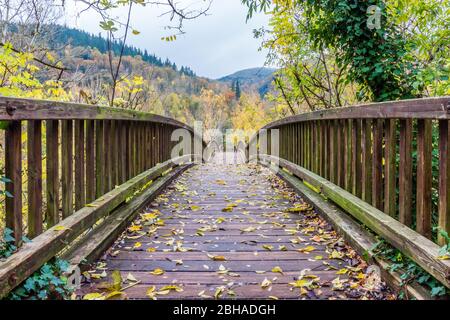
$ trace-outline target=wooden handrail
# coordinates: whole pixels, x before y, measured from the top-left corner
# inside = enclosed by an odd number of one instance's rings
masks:
[[[154,114],[126,109],[76,103],[46,100],[4,97],[0,96],[0,120],[97,120],[122,120],[143,121],[157,123],[166,124],[193,131],[191,127],[177,120]]]
[[[263,127],[263,129],[272,129],[283,125],[300,122],[319,120],[356,119],[433,119],[435,120],[446,119],[450,120],[450,96],[432,98],[404,100],[389,102],[364,104],[346,107],[322,110],[290,116],[273,122]]]

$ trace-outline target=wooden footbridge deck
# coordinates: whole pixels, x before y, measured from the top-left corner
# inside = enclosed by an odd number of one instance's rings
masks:
[[[122,277],[129,286],[138,283],[123,292],[127,297],[133,299],[194,299],[217,298],[276,299],[381,298],[390,297],[384,287],[374,288],[368,283],[361,283],[367,264],[334,232],[331,226],[322,219],[299,197],[270,171],[254,165],[224,165],[210,164],[191,168],[172,184],[168,189],[143,211],[97,265],[91,273],[100,274],[105,270],[108,277],[97,280],[87,281],[82,286],[82,293],[102,292],[102,282],[112,282],[111,276],[115,269],[120,271]],[[332,290],[338,286],[342,286],[342,290]],[[171,285],[174,289],[167,292]]]
[[[400,291],[408,298],[431,299],[430,281],[441,284],[444,291],[450,288],[450,254],[446,243],[450,229],[450,128],[449,97],[409,100],[313,112],[286,118],[267,125],[249,140],[245,152],[229,162],[221,163],[217,151],[215,161],[203,163],[203,156],[211,153],[200,135],[187,125],[161,116],[127,110],[77,104],[0,97],[0,122],[4,146],[6,193],[1,200],[0,229],[10,228],[17,248],[10,256],[0,257],[0,297],[6,297],[46,263],[56,258],[68,261],[71,267],[68,277],[76,288],[73,298],[81,299],[390,299]],[[420,273],[410,274],[403,268],[392,270],[393,261],[380,253],[380,247],[414,263]],[[414,282],[414,276],[429,273],[428,282]]]

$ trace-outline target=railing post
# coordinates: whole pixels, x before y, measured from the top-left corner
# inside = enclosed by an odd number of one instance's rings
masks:
[[[59,151],[58,153],[59,145],[58,141],[59,131],[59,124],[58,120],[46,120],[46,154],[47,188],[47,204],[46,223],[48,228],[53,226],[59,222]]]
[[[10,121],[5,134],[5,176],[12,181],[6,183],[6,190],[12,197],[7,196],[5,201],[6,221],[6,227],[12,230],[15,238],[16,245],[20,245],[22,242],[22,161],[21,138],[22,130],[21,125],[21,121]]]
[[[28,130],[27,137],[27,147],[28,169],[28,188],[27,186],[28,194],[28,237],[31,239],[42,233],[43,229],[42,197],[42,120],[29,120],[27,126]]]

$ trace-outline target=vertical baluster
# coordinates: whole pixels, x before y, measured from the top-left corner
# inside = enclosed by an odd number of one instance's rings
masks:
[[[59,143],[58,139],[59,133],[59,124],[58,120],[46,120],[46,173],[47,177],[46,186],[46,200],[47,204],[46,221],[47,228],[50,228],[59,222],[59,151],[58,153]]]
[[[426,237],[431,238],[431,202],[432,172],[431,161],[432,143],[431,120],[418,119],[417,125],[418,124],[417,147],[417,193],[416,197],[417,199],[417,231]]]
[[[128,179],[127,178],[127,154],[128,150],[127,141],[128,134],[127,127],[127,121],[121,121],[119,122],[120,128],[120,152],[119,156],[120,160],[120,184],[121,184],[125,183]]]
[[[372,152],[371,154],[372,146],[372,141],[371,137],[372,127],[372,119],[364,119],[362,126],[362,146],[361,150],[362,154],[362,198],[365,202],[370,203],[372,202]]]
[[[28,120],[27,148],[28,168],[28,237],[31,239],[42,233],[43,229],[42,200],[42,120]]]
[[[338,125],[338,130],[337,143],[338,147],[337,158],[337,167],[338,181],[338,185],[343,188],[344,188],[345,182],[345,160],[344,162],[345,154],[345,149],[344,145],[345,141],[345,129],[344,122],[343,120],[339,120]]]
[[[400,122],[400,131],[399,154],[400,158],[399,171],[399,221],[407,226],[411,226],[412,222],[412,167],[412,120],[408,119],[402,120]]]
[[[353,186],[352,190],[353,194],[357,196],[357,197],[361,197],[362,190],[361,181],[361,124],[361,120],[353,120],[352,129],[352,162],[353,182]]]
[[[112,183],[111,166],[112,159],[111,158],[111,120],[106,120],[104,121],[103,130],[103,137],[104,151],[105,155],[103,161],[104,159],[104,167],[105,181],[103,193],[105,194],[111,190]]]
[[[384,212],[388,214],[393,217],[395,217],[396,211],[396,174],[395,170],[396,150],[396,146],[397,142],[396,137],[396,123],[394,119],[389,119],[385,121],[385,189],[384,196],[385,194]]]
[[[64,120],[62,123],[62,166],[62,175],[61,179],[62,183],[62,217],[65,218],[69,216],[73,213],[73,188],[74,186],[73,179],[73,121],[72,120]]]
[[[76,210],[81,209],[86,204],[85,183],[85,124],[84,120],[76,120],[75,123],[75,206]]]
[[[439,211],[438,215],[439,215],[438,223],[439,229],[445,231],[450,235],[450,168],[449,145],[449,137],[450,135],[449,120],[441,120],[439,123]],[[446,244],[446,239],[438,233],[438,242],[441,246]]]
[[[338,133],[337,132],[337,120],[332,120],[330,123],[330,181],[337,185],[338,181],[337,176],[338,178],[337,169],[338,171],[337,156],[338,150],[337,137]]]
[[[86,167],[85,171],[86,177],[86,202],[89,203],[93,202],[95,199],[95,139],[95,120],[87,120],[86,123]]]
[[[352,192],[352,182],[353,178],[352,163],[353,156],[352,143],[352,121],[350,120],[345,120],[345,134],[344,138],[345,156],[344,154],[345,160],[344,159],[345,165],[345,188],[348,192]]]
[[[95,128],[96,132],[95,136],[96,144],[95,165],[96,173],[95,171],[96,179],[96,199],[100,198],[104,193],[105,180],[105,176],[104,157],[105,157],[104,150],[104,120],[97,120]]]
[[[382,193],[383,187],[382,180],[383,176],[382,161],[383,133],[383,120],[377,119],[373,125],[373,146],[372,169],[372,205],[378,209],[383,210],[383,197]]]
[[[16,244],[20,245],[22,241],[22,161],[21,138],[22,129],[21,129],[21,121],[12,121],[8,123],[5,135],[5,176],[12,181],[6,183],[5,189],[12,197],[7,196],[5,200],[6,220],[6,227],[12,230],[14,235]]]

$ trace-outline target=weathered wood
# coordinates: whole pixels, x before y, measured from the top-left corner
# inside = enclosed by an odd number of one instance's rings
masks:
[[[46,221],[47,229],[59,222],[59,151],[58,153],[59,145],[58,141],[59,133],[59,124],[58,120],[46,120],[46,172],[47,176],[46,189],[46,205],[47,203]]]
[[[121,206],[108,216],[102,224],[91,232],[88,236],[64,253],[63,259],[67,261],[72,265],[88,264],[93,262],[107,249],[113,244],[116,239],[124,230],[128,225],[138,214],[141,209],[152,200],[175,178],[191,166],[189,165],[184,165],[172,171],[167,175],[158,179],[148,188],[125,205]]]
[[[450,119],[450,115],[447,111],[445,106],[449,103],[450,97],[437,97],[435,98],[418,99],[404,100],[391,102],[375,103],[342,108],[335,108],[307,113],[303,113],[298,115],[287,117],[269,124],[264,127],[264,129],[276,128],[290,123],[320,120],[349,119],[437,119]]]
[[[86,165],[85,169],[86,173],[86,202],[90,203],[95,200],[96,196],[96,183],[95,176],[96,178],[95,165],[95,141],[96,143],[95,136],[95,121],[89,119],[86,123]]]
[[[104,193],[105,180],[105,176],[104,157],[105,157],[104,150],[104,128],[103,130],[104,122],[102,121],[96,121],[95,131],[95,141],[96,139],[95,148],[96,148],[95,153],[95,177],[96,189],[95,198],[97,199],[101,197]]]
[[[6,227],[12,230],[15,238],[15,243],[19,246],[22,242],[22,151],[21,146],[22,134],[21,121],[11,121],[8,126],[5,133],[5,176],[11,181],[6,183],[5,190],[12,196],[7,196],[5,200],[5,223]]]
[[[385,181],[384,185],[385,189],[384,194],[384,212],[390,215],[390,216],[395,217],[396,213],[396,170],[395,166],[396,156],[396,147],[397,143],[396,136],[396,124],[394,119],[390,119],[385,121],[385,149],[384,147],[385,155],[385,170],[384,177]]]
[[[62,172],[61,182],[62,190],[62,215],[63,219],[69,216],[73,213],[73,173],[74,175],[73,168],[73,120],[66,120],[62,122],[62,138],[61,142]]]
[[[383,124],[382,120],[376,119],[373,124],[373,142],[372,165],[372,205],[378,209],[383,209],[383,166],[382,159],[383,137]]]
[[[399,170],[399,221],[407,226],[412,226],[412,120],[408,119],[400,121],[400,130],[399,155],[400,159]]]
[[[361,183],[362,187],[362,199],[368,203],[371,203],[372,199],[372,141],[371,137],[372,127],[372,120],[363,120],[362,131],[362,145],[361,149],[362,155],[362,179]]]
[[[28,188],[27,186],[28,194],[28,238],[32,239],[43,232],[42,195],[42,121],[38,120],[32,120],[28,122],[27,147],[28,169]]]
[[[337,174],[338,180],[337,178],[337,183],[339,186],[344,187],[345,185],[345,145],[344,147],[345,140],[344,135],[345,137],[344,123],[341,119],[338,123],[337,147]]]
[[[85,164],[85,122],[82,120],[76,120],[75,123],[75,210],[81,209],[86,203],[86,197]]]
[[[417,231],[424,236],[431,239],[431,206],[432,200],[431,196],[432,178],[432,166],[431,161],[432,143],[431,120],[423,120],[421,119],[417,121],[418,132],[417,135],[417,188],[416,201],[417,203],[416,218]]]
[[[338,183],[337,177],[338,177],[337,171],[338,169],[338,161],[337,159],[338,155],[337,134],[338,136],[337,126],[337,122],[336,120],[332,120],[330,124],[330,181],[331,181],[336,184]]]
[[[361,154],[361,120],[353,120],[352,129],[352,170],[353,174],[352,179],[352,193],[361,199],[362,192],[361,177],[362,173]]]
[[[185,124],[176,120],[158,115],[142,112],[121,108],[105,107],[49,100],[27,99],[22,98],[0,97],[0,120],[82,120],[86,119],[95,120],[128,120],[158,123],[166,123],[181,128],[185,128],[193,133],[193,129]]]
[[[306,181],[321,191],[322,194],[330,199],[355,218],[409,257],[446,286],[450,288],[450,261],[438,259],[440,247],[435,243],[386,214],[339,187],[324,179],[310,171],[282,159],[276,159],[271,156],[260,156],[266,161],[279,161],[280,166],[288,170],[301,179]]]
[[[103,134],[104,154],[105,152],[104,161],[104,167],[105,183],[103,193],[106,193],[112,190],[112,156],[111,137],[112,133],[111,128],[111,122],[113,122],[109,120],[105,120],[103,127]]]
[[[439,204],[438,223],[439,229],[445,231],[450,235],[450,158],[449,154],[450,130],[448,120],[441,120],[439,123]],[[446,244],[446,240],[438,231],[438,242],[441,246]]]
[[[370,263],[374,264],[380,267],[382,279],[398,292],[405,292],[405,296],[409,299],[428,300],[433,299],[428,288],[417,283],[409,283],[405,284],[401,276],[404,270],[392,271],[392,263],[385,261],[380,258],[373,255],[373,249],[378,243],[378,239],[360,224],[350,217],[338,207],[326,200],[318,194],[308,188],[297,178],[283,171],[278,171],[279,176],[283,178],[290,185],[325,218],[344,239],[348,243],[361,255]]]
[[[344,135],[345,133],[344,140],[344,167],[345,171],[344,184],[346,190],[352,192],[352,178],[353,174],[352,169],[352,153],[353,153],[351,140],[352,134],[352,123],[348,120],[344,120]]]
[[[129,197],[139,190],[150,181],[161,175],[165,171],[175,165],[172,162],[168,161],[137,176],[93,202],[91,206],[83,208],[62,221],[58,226],[53,227],[37,237],[31,242],[25,243],[19,251],[0,263],[0,297],[2,297],[19,284],[36,270],[43,264],[53,257],[88,228],[120,205]]]

